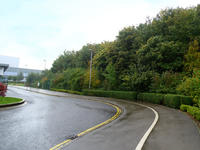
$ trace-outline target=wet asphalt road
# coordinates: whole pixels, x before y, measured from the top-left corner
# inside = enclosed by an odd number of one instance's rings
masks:
[[[115,110],[110,106],[95,102],[95,100],[99,101],[108,102],[118,105],[123,109],[123,112],[118,119],[98,129],[72,141],[72,142],[61,149],[66,150],[134,150],[137,145],[153,121],[155,116],[151,110],[141,106],[134,102],[108,98],[93,97],[73,95],[65,93],[44,90],[31,88],[30,90],[36,92],[31,92],[24,90],[24,87],[9,87],[8,96],[13,96],[25,98],[27,100],[27,104],[16,108],[0,109],[0,150],[35,150],[39,149],[44,150],[48,149],[73,135],[78,133],[106,120],[115,114]],[[182,112],[163,106],[145,103],[143,103],[155,109],[159,114],[159,120],[143,147],[144,150],[199,150],[200,146],[200,131],[189,116]],[[34,93],[37,92],[54,95],[55,96],[49,96],[42,94]]]
[[[27,103],[25,105],[7,109],[3,108],[0,108],[0,150],[46,150],[71,137],[72,136],[77,134],[108,119],[114,115],[116,110],[112,107],[108,105],[102,103],[86,100],[82,100],[77,98],[52,96],[45,95],[11,87],[8,88],[7,96],[19,97],[25,99]]]

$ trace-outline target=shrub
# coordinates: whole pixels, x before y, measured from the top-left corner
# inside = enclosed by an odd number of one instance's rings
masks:
[[[200,121],[200,109],[197,107],[192,106],[188,105],[181,104],[183,105],[180,106],[180,110],[186,112],[187,112],[191,115],[196,119]]]
[[[174,108],[180,108],[180,105],[183,104],[192,105],[192,97],[180,95],[168,94],[167,93],[164,97],[163,105],[164,104],[166,106]]]
[[[83,90],[83,94],[85,95],[96,96],[105,97],[109,97],[121,99],[134,100],[138,99],[137,98],[137,92],[121,91],[112,91],[96,90]]]
[[[199,109],[198,107],[190,106],[187,108],[187,112],[193,116],[195,116],[195,113],[200,110]]]
[[[138,93],[137,96],[137,100],[142,101],[143,99],[143,93]]]
[[[195,117],[196,119],[200,121],[200,110],[198,110],[197,112],[196,110]]]
[[[186,96],[180,95],[180,103],[183,104],[188,105],[192,105],[193,104],[193,100],[191,96]]]
[[[190,106],[187,108],[187,112],[190,114],[196,119],[200,121],[200,109],[198,107],[194,107]]]
[[[186,79],[178,86],[176,90],[177,90],[177,92],[185,95],[189,95],[194,97],[196,96],[200,96],[200,71],[194,71],[193,74],[193,76],[191,77],[184,78]]]
[[[160,74],[155,74],[155,77],[154,75],[150,90],[153,92],[158,93],[176,93],[176,88],[178,84],[180,84],[183,78],[183,75],[179,73],[175,73],[167,71]]]
[[[85,71],[84,69],[80,68],[69,68],[64,71],[64,72],[56,74],[53,80],[53,84],[52,87],[55,88],[71,90],[81,91],[81,90],[83,86],[83,79]]]
[[[82,95],[82,92],[69,90],[61,89],[59,89],[51,88],[52,91],[56,91],[61,92],[69,93],[73,94]]]
[[[139,93],[137,97],[137,100],[139,100],[152,103],[158,104],[162,104],[164,95],[163,94],[151,93]]]
[[[187,110],[189,106],[190,105],[186,105],[182,104],[180,107],[180,110],[186,112],[187,112]]]

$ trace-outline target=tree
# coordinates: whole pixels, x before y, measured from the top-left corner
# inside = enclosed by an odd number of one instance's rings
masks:
[[[191,42],[188,50],[184,57],[185,59],[185,64],[184,62],[185,70],[186,71],[191,74],[192,73],[194,69],[200,69],[200,53],[199,44],[197,40],[193,40],[195,41]]]
[[[104,74],[103,74],[105,78],[106,86],[106,88],[110,90],[117,89],[116,85],[117,87],[117,75],[115,69],[115,67],[111,64],[109,64],[106,68],[106,70]]]
[[[141,47],[138,51],[138,58],[137,56],[138,62],[138,67],[144,71],[152,70],[161,73],[167,71],[174,71],[181,72],[183,67],[183,61],[184,51],[182,48],[182,43],[178,42],[171,41],[167,41],[161,36],[154,36],[149,39],[146,44]]]
[[[40,79],[40,75],[35,73],[30,73],[27,78],[26,81],[26,83],[30,86],[34,86],[34,82],[36,84]]]
[[[23,73],[21,71],[17,76],[17,81],[20,81],[24,79]]]
[[[96,88],[100,87],[100,84],[101,82],[99,78],[99,73],[97,69],[93,68],[92,67],[91,80],[91,86],[92,88]],[[90,75],[90,71],[91,70],[87,69],[84,75],[84,88],[88,88],[89,84]]]

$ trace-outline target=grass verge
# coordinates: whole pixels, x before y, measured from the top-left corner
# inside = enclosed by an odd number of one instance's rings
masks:
[[[10,104],[17,103],[22,101],[23,100],[19,98],[9,97],[0,97],[0,105]]]

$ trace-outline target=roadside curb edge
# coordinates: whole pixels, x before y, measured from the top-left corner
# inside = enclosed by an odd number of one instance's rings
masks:
[[[22,101],[14,103],[6,104],[1,104],[0,107],[1,108],[14,106],[19,105],[24,103],[25,101],[23,98]]]

